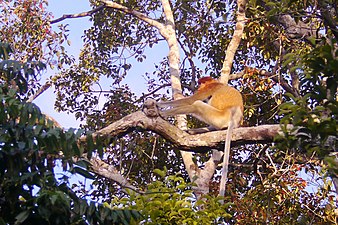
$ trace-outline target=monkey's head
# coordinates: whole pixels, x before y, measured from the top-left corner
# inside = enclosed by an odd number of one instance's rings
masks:
[[[217,81],[210,77],[203,77],[198,80],[198,85],[204,84],[207,83],[213,82]]]
[[[198,82],[199,87],[198,89],[200,90],[204,88],[206,86],[212,83],[218,83],[218,81],[210,77],[203,77],[199,79]]]

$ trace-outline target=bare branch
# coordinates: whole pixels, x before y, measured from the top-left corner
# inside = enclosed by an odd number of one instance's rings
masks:
[[[310,27],[309,25],[305,23],[300,20],[297,23],[296,21],[291,15],[285,14],[283,14],[277,17],[278,22],[282,24],[285,28],[286,34],[287,34],[289,38],[293,39],[294,38],[304,38],[315,37],[316,31],[317,30],[313,27]]]
[[[122,186],[123,188],[127,188],[137,192],[141,193],[137,188],[129,183],[126,178],[123,177],[115,167],[106,163],[102,160],[94,157],[92,157],[89,162],[90,162],[91,170],[93,172],[96,174],[116,182]],[[45,117],[53,122],[55,126],[62,129],[62,126],[52,117],[44,113]],[[86,154],[80,157],[88,158]],[[81,138],[85,140],[86,137]],[[73,160],[77,160],[75,157]]]
[[[92,134],[94,139],[98,136],[105,137],[109,137],[122,136],[138,128],[155,132],[171,142],[176,148],[188,151],[197,152],[206,152],[213,148],[222,149],[227,131],[225,130],[211,132],[200,134],[191,135],[186,132],[181,130],[175,126],[164,120],[160,117],[147,117],[142,111],[138,111],[129,115]],[[273,139],[277,134],[281,134],[281,129],[279,124],[275,125],[263,125],[255,127],[241,127],[233,130],[232,137],[232,146],[236,146],[244,144],[261,143],[265,143],[273,141]],[[80,141],[85,143],[85,136]]]
[[[106,7],[113,8],[124,12],[135,16],[136,17],[149,24],[155,27],[161,31],[162,30],[165,28],[164,25],[156,20],[155,20],[140,12],[132,9],[130,9],[127,7],[112,1],[108,0],[100,0]]]
[[[122,186],[123,188],[127,188],[137,192],[140,192],[137,188],[129,183],[124,176],[122,176],[119,172],[114,166],[110,165],[99,159],[94,157],[92,157],[90,161],[91,165],[91,169],[97,174],[103,177],[107,178],[116,182]]]
[[[100,6],[96,8],[93,8],[95,9],[89,11],[76,14],[65,14],[59,18],[56,19],[51,21],[50,23],[52,24],[57,23],[66,19],[71,18],[78,18],[90,16],[99,11],[103,9],[104,7],[105,6]]]
[[[60,125],[59,122],[52,117],[45,113],[42,114],[47,118],[45,119],[47,119],[53,122],[54,126],[62,129],[61,123]]]
[[[26,101],[28,102],[32,102],[34,100],[40,95],[44,92],[50,87],[51,87],[52,83],[51,82],[47,82],[42,86],[41,86],[39,90],[32,96]]]
[[[323,1],[319,1],[318,3],[321,13],[322,16],[324,20],[324,24],[331,29],[332,32],[335,37],[336,41],[338,41],[338,32],[337,19],[334,17],[337,15],[332,15],[332,14],[329,9],[328,4],[327,2]]]
[[[149,92],[146,94],[142,93],[142,96],[138,99],[133,102],[134,103],[140,102],[148,97],[152,95],[163,88],[172,85],[168,83],[167,84],[163,84],[159,86],[150,92]]]

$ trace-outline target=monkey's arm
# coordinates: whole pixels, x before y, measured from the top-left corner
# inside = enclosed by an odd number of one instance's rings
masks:
[[[188,105],[192,105],[195,101],[200,100],[204,100],[209,98],[212,94],[210,93],[195,93],[194,95],[180,99],[176,100],[169,101],[163,102],[159,102],[157,103],[158,107],[163,108],[171,106],[172,107],[176,107]]]

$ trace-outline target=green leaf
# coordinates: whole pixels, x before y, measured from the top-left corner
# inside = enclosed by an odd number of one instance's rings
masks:
[[[28,217],[30,213],[30,210],[26,210],[21,212],[14,218],[16,219],[15,224],[20,224],[24,222]]]
[[[6,225],[6,224],[3,218],[1,216],[0,218],[0,225]]]
[[[95,176],[91,174],[88,170],[83,169],[80,167],[74,167],[74,172],[75,172],[85,177],[86,178],[94,180],[95,178]]]
[[[162,170],[158,169],[154,169],[153,172],[163,178],[166,176],[166,172]]]
[[[86,160],[79,160],[75,163],[74,164],[76,165],[83,168],[87,169],[89,164],[91,164]]]
[[[266,6],[275,8],[276,6],[277,8],[277,4],[274,2],[270,1],[266,3]]]
[[[190,208],[182,208],[178,209],[179,214],[180,213],[183,213],[192,212],[192,209]]]

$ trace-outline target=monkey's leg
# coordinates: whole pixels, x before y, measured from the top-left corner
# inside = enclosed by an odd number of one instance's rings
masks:
[[[193,116],[219,130],[227,127],[231,117],[231,112],[228,108],[220,110],[208,104],[201,101],[197,101],[193,103],[194,107],[195,105],[196,111],[193,115]]]
[[[239,106],[235,107],[232,107],[231,110],[232,116],[233,128],[236,128],[240,126],[242,122],[243,118],[243,113],[241,107],[237,107]]]

